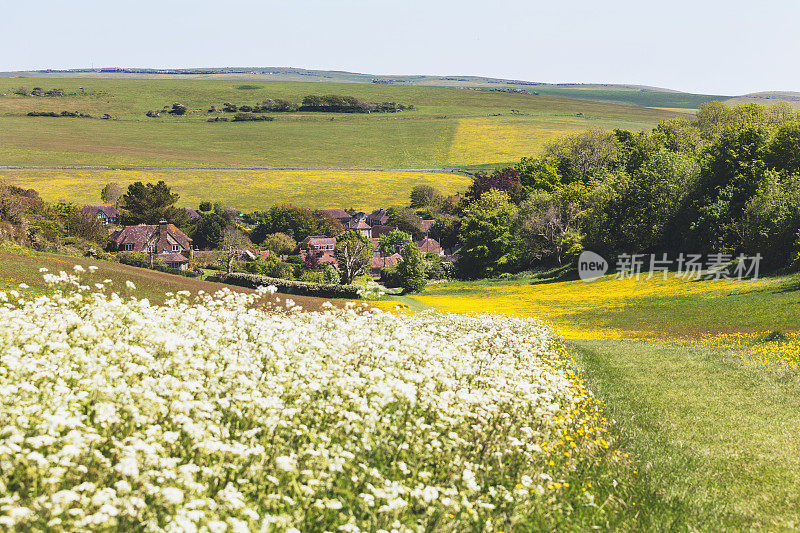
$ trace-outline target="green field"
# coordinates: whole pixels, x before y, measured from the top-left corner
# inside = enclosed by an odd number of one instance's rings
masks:
[[[618,281],[608,277],[592,283],[577,281],[533,284],[531,278],[513,281],[451,282],[433,286],[411,301],[419,308],[430,306],[453,312],[489,312],[546,318],[560,329],[588,375],[592,390],[606,402],[622,436],[619,445],[632,456],[639,476],[629,482],[637,503],[625,528],[643,530],[788,530],[800,527],[800,372],[800,276],[763,278],[757,282],[660,280]],[[776,330],[782,332],[766,338],[763,334]]]
[[[662,119],[684,115],[671,111],[551,97],[421,86],[389,86],[355,83],[244,82],[240,80],[85,78],[0,78],[0,165],[26,165],[264,166],[330,168],[439,168],[465,165],[506,163],[536,153],[546,141],[567,133],[595,126],[618,127],[636,130],[651,128]],[[298,103],[307,94],[345,94],[376,102],[391,101],[416,106],[416,110],[390,114],[275,113],[275,122],[245,123],[208,123],[206,109],[226,103],[254,104],[268,98],[284,98]],[[180,117],[147,118],[144,113],[179,102],[199,111]],[[53,97],[28,97],[12,94],[20,86],[64,89],[75,96]],[[111,115],[113,120],[24,116],[31,111],[58,111],[77,111],[95,116]]]

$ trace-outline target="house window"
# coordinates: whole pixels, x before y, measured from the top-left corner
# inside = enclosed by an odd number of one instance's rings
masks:
[[[134,246],[133,243],[125,243],[124,246],[124,251],[133,251]]]
[[[148,247],[148,251],[151,253],[155,253],[156,251],[156,245],[149,245]]]
[[[172,251],[174,252],[178,252],[180,250],[180,246],[177,244],[173,244],[172,247]]]

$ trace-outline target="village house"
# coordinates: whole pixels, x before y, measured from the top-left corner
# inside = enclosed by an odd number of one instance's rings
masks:
[[[84,208],[86,212],[97,217],[103,225],[115,224],[117,223],[119,212],[119,207],[115,204],[101,204],[99,205],[86,205]]]
[[[434,252],[440,256],[444,256],[445,254],[439,242],[434,239],[425,237],[422,241],[417,243],[417,245],[424,255],[430,252]]]
[[[366,223],[372,226],[384,226],[388,224],[389,220],[389,216],[386,210],[382,208],[374,211],[366,217]]]
[[[353,217],[345,211],[341,209],[322,209],[321,212],[341,222],[343,226],[350,223]]]
[[[111,233],[109,237],[111,244],[115,251],[145,253],[151,261],[162,260],[171,268],[186,269],[193,255],[192,246],[192,239],[188,237],[174,225],[162,220],[158,225],[141,224],[134,226],[129,226]]]

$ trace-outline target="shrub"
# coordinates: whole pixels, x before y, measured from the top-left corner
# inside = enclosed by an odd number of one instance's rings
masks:
[[[252,274],[234,273],[220,277],[221,282],[255,289],[262,286],[275,286],[281,293],[328,298],[335,298],[354,299],[360,297],[360,287],[353,285],[338,285],[330,283],[315,283],[300,281],[294,281]]]

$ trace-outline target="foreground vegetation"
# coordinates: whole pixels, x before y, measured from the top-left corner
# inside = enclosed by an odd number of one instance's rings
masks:
[[[605,403],[621,431],[620,447],[630,453],[639,475],[634,486],[640,523],[659,530],[692,530],[795,529],[800,523],[796,502],[800,496],[800,447],[795,436],[800,430],[800,375],[797,371],[800,354],[800,278],[796,275],[743,282],[727,280],[690,282],[679,278],[616,281],[611,275],[589,283],[581,281],[539,282],[524,275],[515,280],[442,283],[430,286],[422,295],[404,299],[418,305],[465,313],[491,311],[514,316],[543,316],[570,340],[567,344],[589,377],[589,385]]]
[[[193,298],[182,290],[159,307],[131,296],[131,283],[116,289],[103,280],[104,271],[75,266],[75,273],[43,274],[56,292],[30,300],[13,291],[0,293],[0,345],[4,354],[0,376],[0,417],[2,421],[0,522],[7,528],[60,530],[91,529],[210,530],[360,531],[433,529],[445,531],[606,527],[632,515],[625,482],[631,470],[623,454],[614,449],[610,424],[553,332],[539,321],[429,314],[407,318],[375,311],[298,312],[288,300],[284,308],[255,309],[255,296],[225,292]]]

